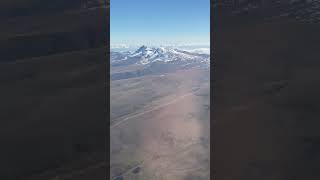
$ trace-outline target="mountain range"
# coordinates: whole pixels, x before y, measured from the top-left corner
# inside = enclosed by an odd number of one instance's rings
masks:
[[[151,64],[157,62],[178,63],[184,62],[184,64],[199,63],[209,64],[210,60],[210,55],[208,54],[192,52],[187,51],[174,48],[166,48],[162,47],[158,48],[154,48],[148,47],[143,45],[135,51],[133,52],[128,51],[126,52],[111,52],[111,66],[132,65],[132,64],[139,65],[144,65]]]
[[[124,52],[117,52],[111,51],[110,55],[111,75],[111,80],[117,80],[143,76],[148,75],[160,74],[172,72],[179,70],[193,68],[202,68],[209,69],[210,61],[210,55],[208,54],[192,52],[187,51],[174,48],[162,47],[156,48],[152,47],[148,47],[144,45],[132,52],[128,51]]]

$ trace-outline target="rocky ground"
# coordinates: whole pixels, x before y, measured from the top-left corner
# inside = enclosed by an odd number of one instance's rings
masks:
[[[111,159],[110,175],[110,179],[134,179],[138,180],[147,179],[174,179],[178,180],[191,179],[210,179],[209,162],[210,158],[209,147],[210,143],[209,92],[209,74],[208,70],[197,68],[187,70],[183,69],[175,72],[167,73],[163,75],[152,75],[134,78],[111,81],[111,110],[110,141],[110,155]]]

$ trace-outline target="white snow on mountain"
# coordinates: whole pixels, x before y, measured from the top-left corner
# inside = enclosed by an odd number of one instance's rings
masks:
[[[111,55],[111,61],[123,61],[131,59],[131,60],[134,59],[136,64],[141,64],[143,65],[158,61],[164,62],[183,61],[187,62],[188,61],[206,62],[209,61],[209,54],[204,53],[192,52],[184,50],[180,50],[175,48],[168,48],[164,47],[156,48],[144,46],[142,46],[132,53],[130,52],[124,52],[126,53],[120,52],[112,52]]]

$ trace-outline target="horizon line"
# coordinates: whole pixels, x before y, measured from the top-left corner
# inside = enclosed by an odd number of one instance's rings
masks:
[[[150,46],[210,46],[210,43],[136,43],[132,44],[120,43],[110,43],[110,48],[126,48],[133,47]]]

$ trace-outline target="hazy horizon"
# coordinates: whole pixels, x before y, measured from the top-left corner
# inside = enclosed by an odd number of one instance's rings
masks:
[[[156,45],[136,44],[136,45],[118,44],[111,44],[110,46],[110,50],[116,52],[134,51],[141,47],[142,46],[146,46],[152,48],[157,48],[161,47],[178,49],[185,50],[192,52],[201,52],[206,54],[210,54],[210,45],[206,44],[198,44],[194,43],[196,44],[174,44]]]

